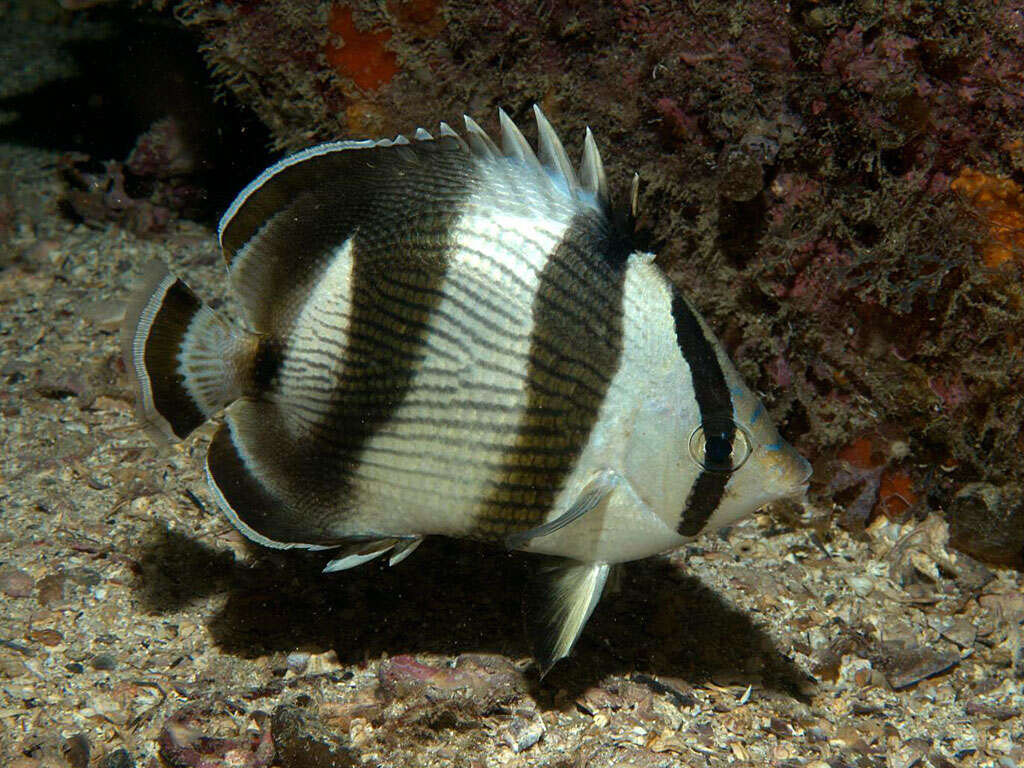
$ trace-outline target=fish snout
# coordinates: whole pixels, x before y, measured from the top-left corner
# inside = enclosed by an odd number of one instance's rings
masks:
[[[790,495],[803,493],[806,489],[813,472],[811,464],[791,445],[781,439],[778,443],[762,447],[760,458],[765,467],[766,472],[772,480],[772,484],[778,489],[781,495]]]

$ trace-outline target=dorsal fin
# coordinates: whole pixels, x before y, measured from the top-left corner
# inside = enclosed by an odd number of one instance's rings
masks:
[[[521,162],[539,172],[541,168],[540,162],[533,150],[519,129],[503,109],[499,109],[499,119],[502,135],[502,142],[504,154]]]
[[[350,235],[364,227],[401,228],[414,212],[409,205],[417,202],[428,205],[440,189],[462,189],[472,172],[473,165],[465,141],[443,126],[437,139],[418,131],[411,140],[403,136],[383,141],[343,141],[319,145],[292,155],[270,167],[242,191],[220,221],[219,236],[233,288],[245,310],[250,330],[273,334],[303,304],[303,297]],[[409,197],[404,203],[395,197]]]
[[[607,184],[607,180],[600,155],[593,134],[588,126],[585,135],[583,153],[579,172],[580,182],[583,189],[592,194],[605,206],[610,206]]]
[[[286,158],[267,169],[241,192],[220,221],[219,236],[233,287],[247,312],[250,330],[272,332],[301,305],[301,291],[315,280],[329,258],[360,227],[402,226],[402,218],[410,214],[410,206],[392,201],[394,196],[415,194],[415,200],[428,205],[438,185],[464,184],[474,167],[471,157],[488,164],[518,163],[547,191],[608,212],[611,208],[605,175],[596,143],[588,128],[578,177],[560,140],[539,107],[534,107],[538,133],[538,149],[536,153],[504,110],[499,110],[502,150],[471,117],[465,117],[465,136],[458,135],[447,123],[441,122],[435,135],[420,128],[409,138],[401,135],[389,140],[342,141],[315,146]],[[384,211],[377,207],[389,200]],[[446,167],[439,176],[439,163]]]
[[[564,148],[556,133],[538,105],[534,104],[534,110],[538,131],[539,156],[541,163],[562,178],[570,191],[575,191],[579,187],[575,172]]]
[[[501,154],[497,147],[483,129],[468,115],[464,115],[464,122],[466,127],[468,144],[471,150],[477,155],[489,159],[494,159],[499,158]]]
[[[586,129],[582,158],[578,174],[573,168],[562,143],[539,106],[533,105],[538,131],[538,153],[534,151],[519,129],[505,111],[499,108],[499,121],[501,129],[502,151],[505,156],[519,161],[534,171],[541,172],[549,179],[560,179],[570,195],[575,196],[582,192],[591,195],[600,207],[608,211],[612,207],[606,176],[596,142],[590,128]]]

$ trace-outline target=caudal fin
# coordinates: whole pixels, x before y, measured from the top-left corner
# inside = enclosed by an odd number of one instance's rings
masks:
[[[182,439],[242,394],[242,372],[248,368],[245,361],[255,347],[254,336],[234,327],[202,302],[186,284],[169,273],[161,263],[147,267],[140,284],[128,305],[122,330],[122,348],[125,364],[135,377],[136,409],[140,420],[167,437]]]

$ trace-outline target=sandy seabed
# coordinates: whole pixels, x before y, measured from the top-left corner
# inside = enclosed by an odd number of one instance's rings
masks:
[[[134,277],[150,259],[166,261],[208,299],[222,297],[226,281],[212,230],[178,221],[160,235],[143,240],[118,227],[73,223],[59,213],[55,154],[0,145],[3,187],[11,203],[0,271],[0,728],[0,764],[7,766],[238,766],[700,766],[709,765],[876,766],[1015,766],[1024,762],[1023,575],[984,566],[947,548],[945,524],[936,518],[901,525],[880,521],[861,539],[830,526],[806,527],[765,514],[678,552],[627,567],[617,591],[605,597],[572,657],[539,682],[523,633],[519,595],[528,559],[467,543],[432,540],[396,568],[373,564],[341,574],[319,574],[326,557],[251,548],[215,510],[200,472],[208,431],[180,445],[157,447],[134,422],[129,382],[118,356],[117,313]]]

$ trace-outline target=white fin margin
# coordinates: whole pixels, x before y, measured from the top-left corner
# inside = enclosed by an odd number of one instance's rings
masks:
[[[207,460],[204,466],[208,488],[217,506],[233,526],[247,538],[265,547],[277,549],[292,549],[327,550],[334,547],[313,544],[293,542],[283,542],[271,539],[257,531],[243,521],[224,496],[213,477]]]
[[[266,169],[243,189],[237,196],[221,218],[218,225],[218,243],[222,245],[223,233],[230,222],[252,194],[266,183],[274,176],[284,170],[312,158],[341,151],[390,147],[395,146],[407,146],[412,143],[406,136],[399,134],[394,139],[364,140],[347,140],[318,144],[283,158]],[[413,140],[420,141],[433,140],[433,136],[422,129],[417,129]],[[465,141],[453,131],[442,123],[441,136],[454,136],[465,147]]]
[[[148,433],[161,444],[178,439],[169,423],[155,407],[152,382],[144,362],[146,343],[154,321],[168,291],[177,279],[162,262],[151,262],[133,287],[122,325],[122,356],[127,369],[134,374],[137,415],[146,427]]]

